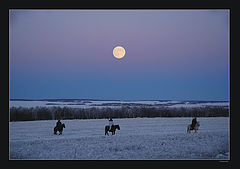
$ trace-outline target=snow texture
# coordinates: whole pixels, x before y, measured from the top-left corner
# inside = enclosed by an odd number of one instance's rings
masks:
[[[9,159],[23,159],[72,160],[104,160],[108,159],[117,160],[190,160],[202,159],[215,160],[230,160],[230,150],[229,145],[230,141],[229,132],[229,117],[218,117],[198,118],[200,125],[198,132],[187,133],[187,125],[191,123],[191,118],[183,118],[141,118],[113,119],[114,123],[120,125],[120,130],[117,130],[115,135],[104,136],[104,128],[108,123],[108,119],[66,120],[61,121],[67,126],[63,131],[63,135],[54,135],[52,131],[57,121],[53,120],[36,121],[14,122],[9,122],[9,153]]]
[[[10,102],[9,100],[10,107],[29,107],[27,108],[34,107],[38,107],[36,106],[43,107],[48,107],[57,106],[62,107],[83,108],[89,108],[93,107],[100,108],[104,108],[108,107],[113,108],[119,108],[123,106],[121,105],[127,104],[131,106],[145,106],[160,107],[162,106],[176,108],[182,107],[187,108],[199,107],[212,106],[220,106],[227,107],[229,106],[229,102],[225,101],[219,102],[213,102],[213,101],[201,103],[203,102],[199,101],[201,102],[191,101],[104,101],[92,100],[88,101],[84,100],[64,101],[33,101],[11,100]]]

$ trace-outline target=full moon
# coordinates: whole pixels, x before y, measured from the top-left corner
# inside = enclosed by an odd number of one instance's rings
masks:
[[[113,49],[113,54],[115,58],[119,59],[123,58],[126,52],[124,48],[122,46],[118,46]]]

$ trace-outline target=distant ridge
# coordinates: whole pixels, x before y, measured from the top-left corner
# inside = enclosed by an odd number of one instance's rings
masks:
[[[188,102],[193,104],[196,103],[215,103],[230,102],[228,101],[223,101],[215,100],[217,101],[209,100],[211,101],[201,100],[159,100],[155,99],[151,100],[142,100],[144,99],[136,100],[125,100],[109,99],[10,99],[10,101],[43,101],[56,102],[60,101],[65,102],[82,101],[127,101],[125,102],[130,101],[157,101],[162,102],[173,101],[186,102],[184,103]]]

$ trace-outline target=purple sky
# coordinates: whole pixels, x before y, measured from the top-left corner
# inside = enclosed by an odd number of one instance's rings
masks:
[[[10,64],[10,98],[40,99],[45,98],[80,98],[134,100],[168,99],[173,100],[229,100],[229,10],[224,10],[10,10],[9,14]],[[114,47],[119,45],[123,46],[126,51],[125,57],[119,60],[113,57],[112,51]]]

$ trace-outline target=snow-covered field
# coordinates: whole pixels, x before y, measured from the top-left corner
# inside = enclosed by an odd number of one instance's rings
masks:
[[[226,160],[230,159],[230,154],[229,117],[219,117],[197,118],[201,125],[197,133],[191,132],[190,134],[186,132],[187,125],[192,122],[190,117],[182,118],[140,118],[118,119],[114,119],[115,124],[120,124],[120,130],[116,130],[116,135],[104,136],[104,126],[109,123],[107,119],[70,120],[63,120],[66,126],[63,131],[63,135],[53,135],[53,127],[57,124],[55,120],[36,121],[14,122],[9,122],[9,153],[9,159],[46,159],[57,160],[61,159],[72,160],[72,159],[81,160],[89,159],[96,160],[112,159],[117,160],[143,160],[170,160],[174,159],[185,160],[193,159]]]
[[[63,107],[84,108],[89,108],[94,107],[101,108],[105,107],[118,108],[126,105],[129,106],[142,106],[159,107],[163,107],[161,106],[176,108],[181,107],[190,108],[194,107],[215,106],[219,106],[228,107],[230,102],[226,101],[208,101],[210,102],[204,101],[158,101],[154,100],[146,101],[111,101],[91,100],[84,100],[78,99],[80,100],[72,100],[74,99],[67,100],[67,99],[63,101],[61,100],[33,100],[35,101],[29,100],[13,100],[9,101],[10,107],[38,107],[36,106],[43,107],[49,107],[56,106]]]

